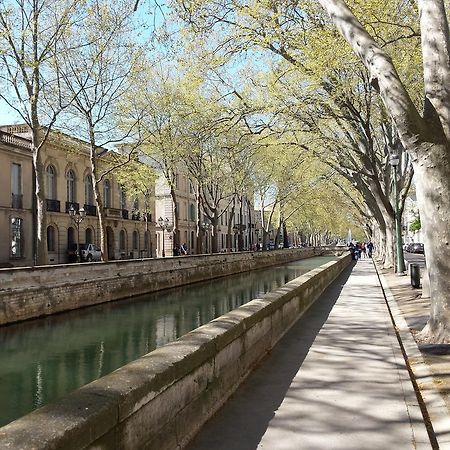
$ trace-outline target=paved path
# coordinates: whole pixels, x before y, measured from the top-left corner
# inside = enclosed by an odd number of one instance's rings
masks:
[[[203,429],[190,446],[188,450],[246,450],[255,449],[280,450],[302,450],[331,449],[354,450],[431,449],[430,443],[416,398],[389,315],[379,281],[371,260],[361,260],[353,267],[344,272],[279,343],[270,355],[236,392],[230,400]]]

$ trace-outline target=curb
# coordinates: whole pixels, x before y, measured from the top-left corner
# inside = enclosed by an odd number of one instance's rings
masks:
[[[420,386],[423,382],[433,387],[433,377],[430,368],[423,358],[415,340],[412,335],[404,317],[400,310],[394,296],[391,291],[384,275],[379,271],[376,263],[374,263],[377,272],[398,338],[419,401],[427,428],[433,450],[450,450],[450,421],[449,412],[445,403],[439,392],[434,389],[421,390]]]

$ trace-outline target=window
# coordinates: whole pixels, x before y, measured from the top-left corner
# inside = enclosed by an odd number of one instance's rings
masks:
[[[196,219],[195,205],[191,203],[189,207],[189,220],[191,221],[195,221]]]
[[[13,195],[20,195],[22,194],[22,190],[21,183],[22,183],[21,176],[21,165],[19,164],[13,163],[11,169],[11,190]]]
[[[76,191],[75,178],[75,174],[73,170],[69,170],[67,174],[67,201],[73,203],[76,201]]]
[[[11,218],[11,258],[19,258],[23,257],[23,219],[14,217],[15,218]]]
[[[88,227],[85,232],[85,242],[86,244],[93,243],[93,229]]]
[[[12,204],[12,208],[18,209],[22,208],[22,183],[21,165],[19,164],[13,163],[11,167],[11,182]]]
[[[139,246],[139,236],[137,231],[134,231],[133,234],[133,250],[138,250]]]
[[[47,168],[46,172],[47,182],[47,198],[52,200],[56,200],[56,172],[55,168],[51,165],[50,164]]]
[[[85,183],[84,181],[85,187],[85,204],[88,205],[93,205],[94,201],[93,188],[92,178],[90,174],[85,177]]]
[[[144,250],[148,251],[149,249],[149,232],[147,232],[149,231],[145,232],[144,237]]]
[[[111,206],[111,185],[109,180],[105,180],[104,182],[103,189],[103,195],[104,207],[106,208],[110,208]]]
[[[68,249],[72,245],[76,243],[75,238],[75,231],[73,227],[69,227],[68,230],[67,238],[68,242]]]
[[[138,198],[135,198],[133,202],[133,209],[134,211],[138,211],[139,209],[139,202]]]
[[[126,209],[126,193],[123,187],[120,187],[119,198],[119,209]]]
[[[123,252],[126,250],[126,238],[125,231],[123,230],[120,231],[119,239],[119,243],[120,251]]]
[[[190,179],[189,182],[189,192],[190,194],[194,194],[194,186],[192,181]]]
[[[54,252],[55,250],[55,228],[52,226],[48,226],[47,229],[47,248],[48,252]]]

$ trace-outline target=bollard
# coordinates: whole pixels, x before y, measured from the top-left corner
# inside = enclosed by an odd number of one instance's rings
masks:
[[[415,288],[420,288],[420,266],[416,264],[410,264],[410,266],[411,286]]]

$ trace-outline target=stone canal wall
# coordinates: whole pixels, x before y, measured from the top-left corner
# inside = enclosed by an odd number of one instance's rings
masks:
[[[85,386],[54,403],[43,407],[0,429],[0,447],[11,450],[26,449],[115,449],[120,450],[139,449],[170,450],[184,447],[202,426],[227,399],[257,364],[350,262],[350,256],[346,255],[300,276],[277,290],[236,309],[187,334],[179,339],[148,354],[108,375]]]
[[[268,252],[250,252],[219,254],[152,259],[116,261],[105,263],[89,263],[6,269],[0,269],[0,325],[11,323],[120,299],[164,289],[279,264],[313,256],[324,253],[321,249],[308,248],[306,249],[287,249]]]

